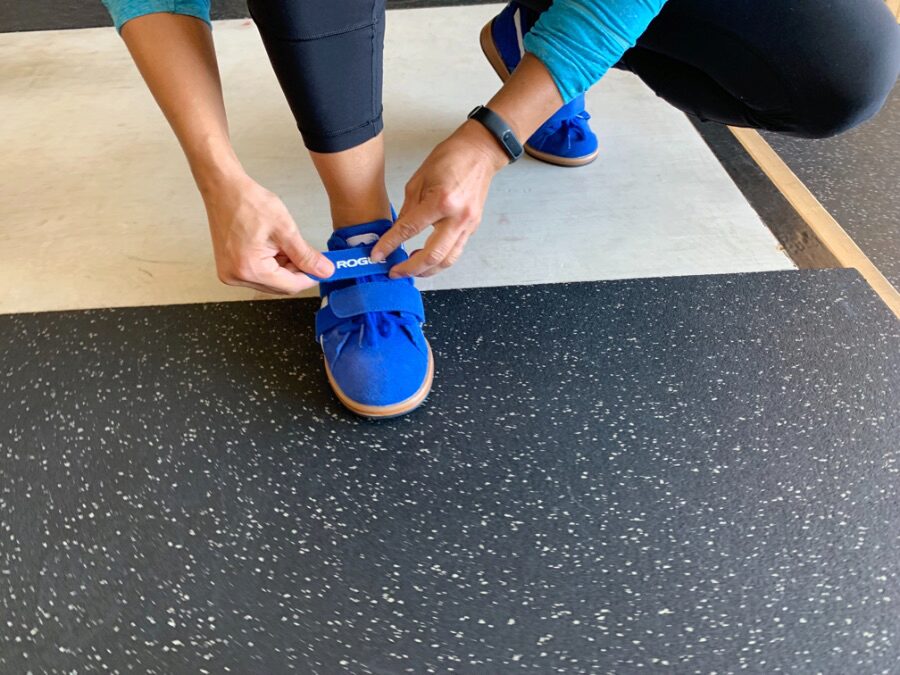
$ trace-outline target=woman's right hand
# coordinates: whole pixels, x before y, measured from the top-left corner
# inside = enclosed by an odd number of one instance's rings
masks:
[[[293,295],[316,284],[306,273],[324,278],[332,275],[335,267],[325,256],[304,241],[292,217],[279,197],[261,186],[244,173],[220,183],[213,189],[203,191],[219,279],[226,284],[249,287],[267,293]]]

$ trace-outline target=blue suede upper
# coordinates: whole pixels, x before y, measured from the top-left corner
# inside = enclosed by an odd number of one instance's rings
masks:
[[[386,406],[402,402],[418,392],[427,378],[429,367],[429,351],[421,326],[425,318],[419,292],[410,278],[393,280],[383,273],[362,275],[356,278],[320,282],[320,295],[326,299],[317,315],[317,334],[334,381],[345,395],[359,404],[373,406]],[[328,241],[329,252],[359,247],[362,255],[367,255],[374,240],[384,234],[392,225],[391,220],[381,220],[341,229],[335,232]],[[360,242],[347,242],[358,237]],[[407,258],[404,251],[398,258]],[[367,269],[359,267],[361,275]]]
[[[533,26],[538,16],[536,12],[516,2],[509,2],[493,21],[491,29],[495,44],[510,74],[516,68],[523,55],[524,45],[520,38],[516,23],[517,13],[522,39]]]
[[[598,149],[598,139],[589,126],[590,115],[586,112],[584,95],[582,94],[563,106],[536,131],[528,140],[529,147],[557,156],[571,158],[588,156]]]

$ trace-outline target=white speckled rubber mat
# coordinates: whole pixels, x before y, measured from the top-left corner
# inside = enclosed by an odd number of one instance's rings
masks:
[[[365,421],[344,410],[327,387],[318,346],[311,338],[315,300],[221,303],[0,316],[0,490],[0,673],[297,673],[302,675],[700,673],[894,674],[900,658],[898,406],[900,399],[900,325],[853,270],[824,270],[438,291],[428,294],[429,332],[438,372],[429,400],[411,415],[382,422]]]

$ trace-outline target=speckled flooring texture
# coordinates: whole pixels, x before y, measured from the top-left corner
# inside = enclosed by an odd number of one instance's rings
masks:
[[[885,107],[873,120],[845,134],[832,139],[818,140],[795,139],[774,134],[764,134],[766,139],[893,285],[900,289],[900,175],[900,89],[896,86]]]
[[[433,292],[425,297],[438,369],[435,389],[425,407],[408,417],[384,423],[361,421],[342,410],[327,390],[312,332],[313,300],[211,304],[1,316],[0,334],[0,672],[281,673],[896,673],[900,657],[900,325],[851,270],[732,275]]]

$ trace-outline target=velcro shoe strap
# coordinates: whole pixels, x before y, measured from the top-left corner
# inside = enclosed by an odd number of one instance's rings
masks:
[[[404,250],[399,248],[390,254],[385,261],[378,263],[371,260],[370,256],[373,246],[362,246],[348,249],[322,252],[324,256],[333,262],[336,270],[332,276],[325,278],[308,275],[315,280],[331,282],[380,274],[387,274],[393,266],[409,258]]]
[[[424,308],[420,292],[410,283],[398,280],[362,283],[333,291],[327,297],[327,304],[316,314],[316,331],[317,337],[349,318],[372,312],[404,312],[412,315],[420,322],[424,322]]]
[[[424,321],[424,309],[420,293],[411,283],[396,281],[381,281],[356,284],[349,287],[331,292],[328,297],[328,305],[337,317],[346,318],[370,312],[383,312],[398,311],[413,314],[420,321]]]

